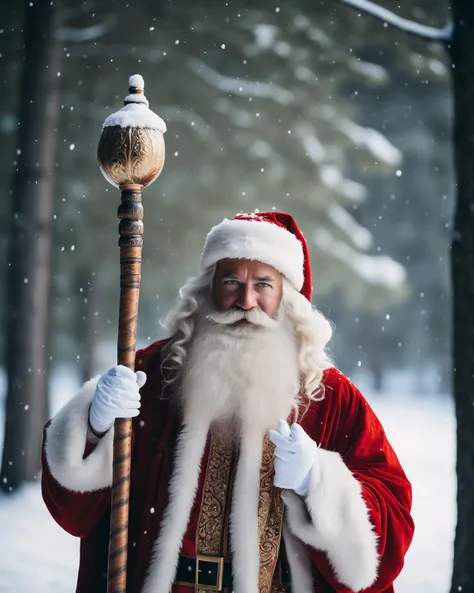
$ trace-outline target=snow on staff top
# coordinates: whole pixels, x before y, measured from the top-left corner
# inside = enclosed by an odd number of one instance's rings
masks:
[[[149,103],[144,94],[144,78],[137,74],[129,77],[129,93],[124,100],[124,107],[107,117],[102,128],[108,127],[119,126],[123,128],[130,127],[146,128],[158,130],[164,134],[167,129],[165,122],[155,113],[149,109]]]

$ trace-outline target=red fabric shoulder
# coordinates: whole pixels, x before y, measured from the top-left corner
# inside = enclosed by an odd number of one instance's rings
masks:
[[[339,422],[339,428],[346,420],[352,425],[356,422],[364,422],[367,416],[372,417],[377,423],[378,420],[367,400],[355,384],[345,375],[338,369],[333,367],[324,371],[323,380],[325,398],[322,403],[331,408],[336,408],[336,412]]]
[[[324,448],[331,450],[338,450],[341,454],[350,441],[346,436],[348,429],[350,433],[357,432],[360,421],[360,412],[368,406],[367,402],[360,392],[344,374],[336,368],[332,367],[324,371],[322,382],[324,389],[324,398],[320,400],[311,402],[302,415],[300,423],[309,435]]]
[[[325,394],[328,398],[333,394],[340,398],[349,398],[351,389],[355,389],[358,391],[358,395],[362,396],[350,379],[346,376],[338,369],[334,367],[332,367],[325,370],[323,374],[323,383],[325,390]]]
[[[151,362],[155,362],[157,359],[161,359],[161,352],[164,346],[168,343],[170,339],[166,338],[167,339],[158,340],[147,346],[136,351],[136,355],[135,370],[142,370],[146,371],[146,369]]]
[[[372,456],[378,460],[383,457],[387,458],[398,467],[398,460],[386,437],[382,424],[367,400],[349,378],[336,368],[330,368],[325,371],[323,376],[324,392],[324,400],[312,402],[301,420],[302,426],[314,440],[324,448],[334,451],[338,451],[346,462],[350,458],[352,463],[357,465],[360,460],[367,460],[369,449]]]

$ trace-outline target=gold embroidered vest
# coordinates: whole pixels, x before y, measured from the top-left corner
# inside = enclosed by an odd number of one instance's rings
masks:
[[[218,441],[217,437],[211,433],[210,447],[195,541],[196,555],[220,556],[230,560],[229,537],[229,524],[232,494],[231,489],[236,463],[236,456],[231,447]],[[266,435],[264,439],[260,477],[260,489],[258,511],[258,522],[260,561],[258,589],[260,593],[284,593],[278,560],[280,548],[283,514],[283,503],[280,496],[281,490],[273,486],[274,468],[274,446]],[[196,593],[207,593],[197,587]],[[224,593],[231,593],[228,589]]]

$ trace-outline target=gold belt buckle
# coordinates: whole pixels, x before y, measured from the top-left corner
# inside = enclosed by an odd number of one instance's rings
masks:
[[[196,586],[203,590],[216,591],[222,591],[223,579],[224,561],[224,557],[217,557],[201,555],[196,555],[196,561],[195,584]],[[200,563],[205,562],[212,563],[217,565],[217,576],[215,585],[208,585],[199,583]]]

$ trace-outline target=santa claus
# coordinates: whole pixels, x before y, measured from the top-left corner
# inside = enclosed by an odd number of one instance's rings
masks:
[[[105,593],[107,567],[112,467],[113,424],[116,418],[133,417],[133,431],[127,592],[132,593],[184,593],[209,590],[241,593],[390,592],[412,538],[411,487],[377,417],[356,387],[334,367],[325,350],[332,333],[330,323],[311,304],[311,278],[306,241],[290,215],[273,212],[241,215],[222,222],[210,231],[203,249],[200,274],[185,285],[167,323],[171,337],[137,352],[135,373],[118,365],[99,378],[88,382],[45,427],[42,484],[44,501],[55,520],[69,533],[82,538],[77,593]]]

